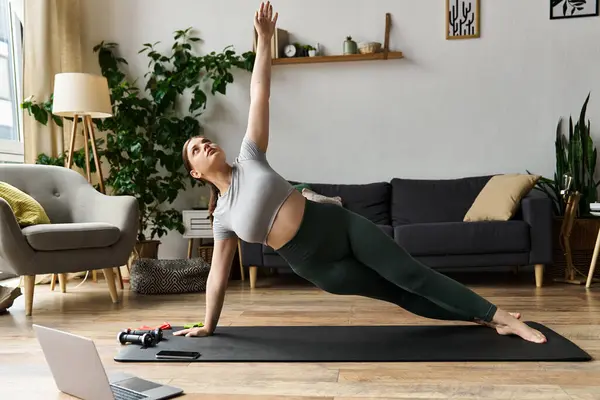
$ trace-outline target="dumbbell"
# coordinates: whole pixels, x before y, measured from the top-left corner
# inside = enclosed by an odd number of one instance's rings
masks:
[[[134,344],[138,344],[145,347],[151,347],[155,344],[153,336],[149,334],[145,333],[141,335],[131,334],[125,331],[123,331],[118,334],[118,340],[122,345],[129,343]]]
[[[153,336],[155,343],[157,343],[163,340],[163,332],[161,328],[157,328],[153,330],[133,330],[129,328],[124,331],[129,334],[138,335],[148,334],[152,336]]]

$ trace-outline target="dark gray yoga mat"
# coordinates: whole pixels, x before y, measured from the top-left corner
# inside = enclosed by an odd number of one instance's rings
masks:
[[[406,362],[413,361],[426,362],[451,361],[455,362],[470,361],[590,361],[591,356],[567,339],[541,324],[533,322],[525,322],[546,335],[548,342],[543,344],[530,343],[515,336],[500,336],[492,329],[478,325],[432,326],[271,326],[219,327],[213,336],[200,338],[189,338],[171,335],[181,327],[175,327],[173,331],[164,331],[164,340],[154,347],[143,348],[139,345],[126,344],[114,359],[120,362],[166,362],[155,358],[157,351],[164,350],[197,351],[201,356],[194,362]],[[191,362],[187,360],[172,360],[176,362]]]

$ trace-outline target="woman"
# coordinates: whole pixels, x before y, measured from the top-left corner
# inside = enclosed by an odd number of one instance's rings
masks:
[[[173,334],[189,336],[210,336],[215,330],[222,308],[231,265],[237,246],[238,238],[248,242],[266,244],[277,251],[297,274],[330,293],[364,296],[393,303],[418,315],[434,319],[470,321],[494,328],[501,334],[515,334],[530,342],[541,343],[547,341],[543,334],[520,321],[520,316],[500,309],[461,284],[419,263],[392,239],[370,221],[342,207],[308,201],[283,178],[270,168],[266,158],[269,135],[269,110],[271,67],[271,41],[279,14],[273,14],[272,5],[267,1],[255,14],[254,23],[258,36],[255,64],[251,82],[251,100],[248,125],[238,158],[229,166],[222,148],[203,137],[193,137],[185,143],[182,154],[185,165],[192,177],[209,183],[213,191],[211,206],[215,243],[210,274],[207,282],[205,323],[203,327],[181,330]]]

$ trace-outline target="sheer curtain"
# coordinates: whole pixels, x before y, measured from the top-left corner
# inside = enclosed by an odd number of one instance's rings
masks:
[[[37,101],[45,101],[52,95],[55,74],[63,72],[83,72],[81,33],[81,11],[80,0],[25,0],[23,3],[24,19],[23,50],[23,97],[33,96]],[[26,113],[23,117],[24,163],[34,163],[40,152],[55,157],[69,147],[71,126],[69,121],[64,121],[64,128],[60,128],[50,121],[45,127]],[[51,279],[51,275],[36,276],[36,283],[48,283]],[[76,149],[83,145],[82,135],[77,136]],[[69,278],[82,274],[69,274]]]
[[[45,101],[52,93],[55,74],[63,72],[82,72],[81,15],[80,0],[25,0],[24,5],[24,51],[23,96],[26,98],[33,95],[38,101]],[[23,127],[24,145],[24,155],[26,163],[34,163],[39,153],[44,153],[50,156],[56,156],[69,146],[65,142],[71,138],[63,134],[63,130],[51,122],[44,126],[28,115],[24,115]],[[70,132],[70,121],[65,121],[64,131]]]

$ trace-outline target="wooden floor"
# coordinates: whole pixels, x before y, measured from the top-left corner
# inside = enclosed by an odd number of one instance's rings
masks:
[[[204,294],[141,297],[127,290],[119,292],[121,303],[112,305],[105,282],[88,282],[76,289],[77,282],[69,282],[68,293],[50,292],[48,285],[37,286],[32,317],[24,317],[24,297],[17,299],[9,314],[0,316],[0,399],[69,399],[56,389],[31,327],[32,323],[45,324],[94,339],[106,369],[131,372],[145,378],[184,388],[189,399],[422,399],[600,399],[600,362],[570,363],[526,362],[484,363],[264,363],[120,364],[112,360],[120,347],[114,335],[122,328],[145,324],[160,324],[165,321],[176,324],[202,319],[204,310]],[[386,324],[423,324],[442,323],[414,316],[392,305],[368,299],[330,295],[296,280],[284,277],[259,279],[259,287],[251,290],[240,282],[231,283],[220,325]],[[550,284],[542,288],[535,288],[532,272],[518,277],[505,273],[486,276],[474,275],[456,278],[505,309],[523,312],[523,319],[543,323],[573,341],[596,358],[600,358],[600,286],[590,288],[560,284]]]

